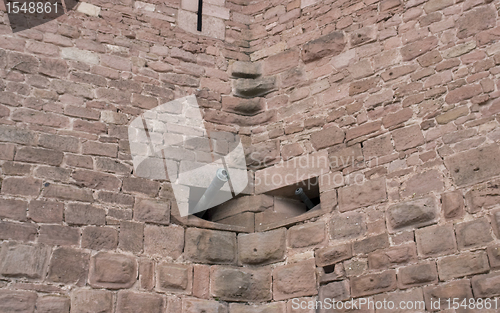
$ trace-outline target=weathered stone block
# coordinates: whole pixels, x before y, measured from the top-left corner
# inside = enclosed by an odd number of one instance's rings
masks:
[[[431,301],[441,300],[439,305],[443,308],[447,307],[447,300],[450,299],[457,298],[459,303],[464,299],[474,298],[470,286],[470,280],[465,279],[443,284],[436,286],[428,286],[423,288],[426,307],[427,310],[431,311],[435,310],[434,307],[438,305],[431,306]]]
[[[388,270],[378,274],[371,274],[354,277],[351,278],[351,297],[357,297],[366,296],[379,293],[391,291],[396,289],[397,285],[396,276],[396,270]]]
[[[81,244],[82,248],[86,248],[94,250],[112,250],[116,248],[118,243],[118,232],[116,229],[109,227],[86,227],[82,233],[82,242]]]
[[[294,248],[301,248],[315,245],[321,243],[325,238],[325,223],[321,221],[318,222],[308,223],[291,227],[288,231],[288,241],[290,246]]]
[[[147,255],[158,255],[165,257],[176,259],[181,255],[184,247],[184,228],[176,225],[160,226],[146,225],[144,232],[144,250]]]
[[[498,145],[494,144],[492,145],[486,146],[454,154],[454,155],[444,158],[444,162],[456,184],[459,186],[467,185],[483,181],[494,176],[500,175],[500,167],[496,166],[500,160],[500,149]]]
[[[92,257],[90,263],[90,268],[89,283],[92,287],[97,288],[116,289],[129,288],[136,282],[137,272],[137,261],[132,257],[127,255],[103,252],[100,252]]]
[[[260,76],[262,71],[260,63],[254,62],[235,61],[232,65],[231,70],[231,72],[232,76],[242,78],[256,78]]]
[[[490,233],[491,227],[488,218],[484,217],[471,221],[460,223],[456,225],[456,232],[458,248],[461,249],[468,249],[483,246],[492,241],[493,239]]]
[[[193,296],[200,298],[209,299],[210,277],[210,265],[204,265],[194,264],[193,267]]]
[[[236,233],[193,228],[188,228],[186,231],[186,242],[184,251],[186,258],[194,262],[197,262],[213,264],[233,264],[236,260]]]
[[[354,254],[365,254],[370,253],[379,249],[383,249],[389,247],[389,238],[387,233],[383,233],[378,235],[373,236],[357,241],[353,243],[353,248]]]
[[[263,75],[270,75],[278,73],[287,69],[292,68],[297,66],[299,62],[299,52],[293,48],[292,50],[288,50],[271,56],[264,60],[263,67]]]
[[[325,301],[325,299],[335,299],[335,301],[340,301],[347,300],[350,296],[349,280],[344,280],[342,281],[337,281],[329,283],[325,285],[320,286],[318,294],[320,301]],[[327,312],[326,310],[322,312]]]
[[[490,208],[495,205],[500,201],[500,193],[499,189],[500,185],[498,181],[492,181],[486,183],[482,185],[476,186],[466,193],[467,209],[468,213],[478,213],[482,208],[486,209]]]
[[[441,198],[442,208],[444,215],[445,219],[452,219],[457,218],[463,216],[464,212],[464,202],[462,194],[460,191],[452,191],[441,194]]]
[[[422,145],[425,141],[421,130],[418,125],[414,125],[406,127],[397,129],[392,132],[392,135],[394,142],[396,150],[401,151],[416,147]]]
[[[340,170],[347,167],[356,170],[364,167],[364,160],[360,144],[355,144],[357,145],[347,146],[339,145],[335,146],[328,150],[329,154],[329,158],[332,170]],[[339,185],[343,184],[342,180],[339,180]]]
[[[45,275],[51,251],[50,247],[43,245],[33,245],[19,244],[12,242],[3,242],[0,254],[0,274],[9,277],[23,277],[35,279],[42,279]]]
[[[487,298],[494,297],[500,295],[500,273],[495,272],[489,274],[474,276],[471,281],[472,287],[474,292],[474,296],[480,298]]]
[[[73,225],[104,225],[106,221],[106,213],[104,209],[98,208],[91,205],[73,203],[68,205],[65,212],[65,220],[68,224]]]
[[[163,262],[158,264],[156,268],[156,289],[164,292],[186,294],[191,294],[192,290],[193,278],[193,270],[192,266],[188,265],[178,264],[174,264]]]
[[[302,51],[302,60],[306,63],[325,57],[330,56],[336,56],[342,52],[346,44],[345,37],[343,32],[333,32],[329,34],[309,42],[304,45]]]
[[[349,242],[349,244],[344,244],[330,247],[326,247],[315,250],[315,259],[317,267],[323,267],[329,265],[335,264],[344,260],[348,259],[352,257],[352,246]]]
[[[416,247],[414,243],[398,246],[392,247],[379,251],[373,252],[368,255],[368,263],[370,269],[377,269],[388,268],[392,266],[411,262],[417,259]]]
[[[238,79],[233,82],[233,91],[236,96],[245,97],[259,97],[267,94],[273,90],[276,86],[276,79],[273,75],[268,77],[265,77],[253,79],[248,79],[242,78]]]
[[[365,220],[363,214],[355,212],[350,212],[348,213],[340,214],[333,217],[330,223],[330,235],[333,240],[339,240],[352,239],[361,237],[365,234],[367,229]]]
[[[381,202],[387,199],[386,188],[386,183],[384,177],[364,182],[360,185],[357,184],[345,187],[339,189],[339,211],[342,212],[348,211],[363,207]]]
[[[490,28],[495,26],[496,18],[497,15],[494,9],[490,6],[486,5],[487,6],[482,6],[472,10],[464,14],[456,21],[456,25],[458,29],[457,36],[459,38],[466,38],[477,33],[482,30]]]
[[[75,249],[62,247],[55,250],[52,255],[49,266],[49,270],[47,278],[49,281],[67,284],[75,284],[82,287],[86,283],[89,265],[89,253]]]
[[[426,257],[436,256],[446,254],[451,254],[457,250],[454,231],[452,225],[437,225],[416,230],[415,234],[417,245],[419,255]]]
[[[356,46],[366,44],[375,41],[377,38],[378,31],[376,26],[375,25],[371,25],[371,26],[364,27],[355,31],[351,33],[350,41],[352,46]]]
[[[146,293],[142,293],[130,291],[123,290],[118,293],[116,308],[116,313],[135,313],[139,312],[144,313],[164,313],[164,300],[162,296],[157,294]]]
[[[435,199],[432,197],[427,197],[419,199],[407,201],[390,206],[387,212],[387,221],[389,228],[393,233],[404,229],[412,229],[437,223],[439,216],[439,214]]]
[[[134,219],[139,221],[159,224],[168,225],[170,222],[170,206],[168,202],[143,199],[136,198],[134,209]]]
[[[309,260],[277,267],[273,271],[273,300],[281,300],[304,296],[308,296],[317,294],[316,284],[315,261],[311,259]]]
[[[17,291],[2,289],[0,292],[0,311],[7,313],[30,313],[34,312],[37,298],[36,292],[28,291]]]
[[[435,262],[424,262],[426,263],[421,263],[404,267],[399,269],[398,275],[399,289],[405,289],[434,283],[438,281],[438,277],[437,270]]]
[[[433,36],[427,37],[415,42],[410,43],[406,45],[401,48],[401,53],[403,61],[409,61],[419,56],[424,54],[437,46],[438,42],[437,38]]]
[[[200,312],[213,313],[227,313],[228,311],[227,304],[224,304],[217,301],[210,300],[206,300],[190,298],[184,298],[182,302],[182,312],[189,313],[196,313]]]
[[[80,229],[68,226],[54,225],[41,225],[39,232],[39,242],[51,245],[78,245],[80,240]]]
[[[286,244],[286,231],[283,227],[272,231],[247,234],[238,234],[238,248],[239,262],[243,264],[250,264],[254,265],[259,264],[264,264],[277,262],[283,260],[285,256]]]
[[[485,251],[479,251],[480,252],[462,254],[457,256],[450,256],[439,259],[437,263],[440,281],[444,281],[465,276],[479,274],[489,271],[489,265],[487,255]]]
[[[271,291],[271,269],[267,267],[257,269],[228,267],[220,266],[212,266],[210,274],[211,280],[211,293],[213,297],[217,297],[223,300],[229,301],[246,302],[258,302],[271,300],[272,296]]]
[[[121,221],[120,225],[119,240],[119,248],[125,251],[130,251],[136,253],[142,251],[143,247],[144,239],[144,224],[140,223],[131,222],[125,221]],[[150,238],[150,243],[154,242],[153,238]]]
[[[37,298],[36,307],[36,313],[70,313],[70,299],[66,297],[60,296],[52,296],[45,296]]]
[[[49,201],[45,200],[32,200],[29,204],[29,215],[32,220],[39,223],[59,223],[63,221],[64,204],[60,202]]]
[[[7,218],[22,221],[26,221],[27,217],[26,214],[28,204],[24,201],[7,199],[0,199],[0,218]]]
[[[500,246],[494,245],[495,246],[490,246],[487,248],[487,252],[490,266],[492,269],[498,269],[500,266]]]
[[[423,196],[427,195],[432,192],[441,192],[444,188],[443,178],[441,173],[436,170],[427,170],[429,171],[422,172],[415,175],[410,178],[405,182],[405,186],[402,192],[402,197],[415,196]]]

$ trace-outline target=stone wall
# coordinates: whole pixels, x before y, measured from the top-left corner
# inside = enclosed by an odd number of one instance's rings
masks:
[[[315,312],[292,309],[292,299],[359,298],[425,301],[429,312],[431,299],[500,296],[500,213],[498,188],[500,140],[499,117],[500,27],[497,1],[412,0],[356,1],[207,1],[202,34],[196,33],[192,1],[94,1],[79,4],[76,10],[43,25],[13,35],[4,12],[0,19],[0,220],[0,312],[99,312],[270,313]],[[170,100],[195,93],[209,128],[239,133],[246,148],[250,170],[256,181],[270,173],[285,174],[283,163],[316,155],[326,155],[330,161],[329,168],[305,171],[313,178],[318,176],[322,211],[279,223],[250,233],[236,226],[179,216],[169,182],[136,177],[132,166],[126,125],[140,114]],[[288,184],[252,184],[245,199],[235,206],[243,213],[267,210],[265,194]],[[271,200],[274,213],[277,201]]]

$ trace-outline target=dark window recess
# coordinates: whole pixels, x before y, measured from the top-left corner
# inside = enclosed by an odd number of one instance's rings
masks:
[[[335,269],[335,265],[334,264],[332,265],[328,265],[323,267],[324,273],[327,274],[333,273]]]
[[[202,16],[203,0],[198,0],[198,4],[197,21],[197,29],[198,31],[202,31]]]
[[[319,189],[317,177],[277,189],[266,193],[266,195],[272,197],[269,207],[258,210],[253,210],[256,208],[248,208],[251,210],[246,210],[245,206],[239,207],[241,203],[236,199],[242,197],[248,197],[248,195],[240,195],[222,204],[202,212],[195,214],[198,217],[210,221],[224,224],[241,225],[247,225],[246,221],[249,217],[252,221],[255,217],[255,223],[264,223],[268,222],[272,223],[289,219],[299,216],[309,211],[321,209],[320,205]]]

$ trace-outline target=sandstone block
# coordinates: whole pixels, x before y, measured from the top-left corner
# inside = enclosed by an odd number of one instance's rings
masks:
[[[242,264],[250,264],[254,265],[259,264],[264,264],[277,262],[283,260],[285,256],[286,244],[286,231],[283,227],[272,231],[247,234],[238,234],[238,250],[239,262]]]
[[[364,167],[364,160],[360,143],[355,145],[349,146],[338,145],[333,147],[328,150],[329,154],[330,165],[333,170],[339,170],[347,167],[348,168],[358,169]]]
[[[262,71],[260,63],[256,63],[240,61],[237,61],[232,64],[231,71],[232,76],[242,78],[255,78],[260,76]]]
[[[0,199],[0,218],[5,218],[12,219],[20,221],[26,221],[27,217],[26,215],[28,203],[27,202],[19,200],[4,199]]]
[[[330,246],[322,248],[315,250],[315,259],[317,267],[322,267],[335,264],[344,260],[348,259],[352,257],[352,244],[343,244],[339,245],[330,247]]]
[[[391,136],[389,134],[369,139],[363,142],[363,154],[365,160],[370,160],[374,158],[382,156],[391,154],[394,150],[391,140]]]
[[[63,221],[64,205],[63,203],[59,202],[44,200],[32,200],[29,204],[29,215],[32,220],[39,223],[58,223]]]
[[[415,196],[423,196],[427,195],[432,192],[439,192],[443,191],[444,187],[443,179],[442,175],[439,171],[435,170],[430,170],[418,173],[407,180],[405,183],[404,189],[402,191],[402,197]]]
[[[124,221],[121,221],[120,225],[119,240],[119,246],[122,250],[136,253],[142,251],[143,247],[144,239],[144,224]],[[155,242],[154,238],[150,238],[148,243],[152,244]],[[152,235],[154,235],[155,231],[152,231]]]
[[[333,240],[339,240],[352,239],[361,237],[365,234],[367,229],[363,214],[355,212],[350,212],[348,213],[340,214],[333,217],[330,223],[330,235]]]
[[[71,313],[82,313],[93,312],[112,313],[113,303],[113,296],[112,292],[101,290],[95,290],[75,289],[71,294]]]
[[[44,277],[50,256],[51,248],[44,245],[33,245],[19,244],[12,242],[3,242],[0,254],[0,274],[7,277],[24,277],[34,279],[41,279]]]
[[[494,245],[493,246],[489,246],[487,249],[487,251],[490,267],[493,269],[498,269],[500,266],[500,246]]]
[[[308,223],[291,227],[288,231],[288,238],[289,246],[296,248],[300,248],[312,246],[321,243],[325,238],[325,223],[321,221],[318,222]]]
[[[425,301],[427,310],[431,310],[431,306],[430,302],[440,299],[440,305],[443,309],[447,304],[447,299],[452,298],[458,298],[459,303],[464,299],[474,298],[470,286],[470,280],[464,279],[436,286],[428,286],[423,288]]]
[[[497,271],[489,274],[474,276],[471,281],[471,282],[475,297],[488,298],[500,295],[500,275]]]
[[[396,150],[401,151],[416,147],[422,145],[425,141],[422,133],[418,125],[414,125],[406,127],[397,129],[392,132],[392,135],[394,142]]]
[[[444,281],[465,276],[479,274],[487,272],[489,269],[489,265],[487,255],[484,251],[479,251],[480,252],[462,254],[457,256],[449,256],[438,260],[437,264],[439,273],[439,277],[441,281]]]
[[[164,306],[163,304],[164,300],[162,296],[157,294],[146,293],[142,293],[130,291],[123,290],[118,292],[117,302],[116,307],[116,313],[135,313],[139,312],[144,313],[164,313]]]
[[[491,227],[488,218],[484,217],[471,221],[460,223],[456,225],[456,232],[458,248],[461,249],[468,249],[483,246],[492,241],[493,239],[490,233]]]
[[[192,290],[193,280],[193,269],[191,265],[174,264],[163,262],[158,264],[156,268],[156,289],[163,292],[185,294],[191,294]]]
[[[399,289],[405,289],[415,287],[423,285],[427,285],[435,283],[438,281],[438,275],[436,266],[436,262],[425,262],[407,266],[399,269],[398,275]]]
[[[0,312],[12,313],[16,312],[23,313],[30,313],[34,312],[37,298],[36,292],[30,291],[17,291],[2,289],[0,292]]]
[[[387,233],[377,235],[373,236],[357,241],[353,243],[353,248],[354,254],[367,254],[377,250],[387,248],[389,245],[389,239]]]
[[[441,202],[444,215],[445,219],[452,219],[457,218],[463,216],[464,212],[464,202],[462,194],[460,191],[452,191],[441,194]]]
[[[60,296],[52,296],[45,296],[37,298],[36,307],[36,313],[70,313],[70,299],[66,297]]]
[[[423,8],[427,14],[443,9],[454,4],[454,1],[452,0],[433,0],[426,2]]]
[[[280,302],[276,302],[274,303],[255,305],[243,304],[231,303],[229,307],[229,312],[232,313],[286,313],[286,308],[284,304]]]
[[[379,293],[391,291],[396,289],[397,283],[396,278],[396,274],[395,270],[388,270],[378,274],[371,274],[354,277],[350,279],[352,297],[357,297],[366,296]]]
[[[368,263],[370,269],[377,269],[388,268],[393,266],[411,262],[417,259],[416,247],[414,243],[398,246],[392,247],[382,250],[371,253],[368,256]]]
[[[346,45],[344,33],[340,32],[333,32],[329,34],[309,42],[305,44],[302,50],[302,60],[306,63],[325,57],[330,56],[335,56],[341,53]]]
[[[234,94],[240,97],[258,97],[266,95],[276,87],[276,77],[272,76],[253,79],[248,79],[242,78],[238,79],[233,82],[233,88]]]
[[[106,214],[104,209],[98,208],[91,205],[81,204],[68,204],[67,208],[65,212],[65,220],[68,224],[73,225],[104,225],[106,220]]]
[[[386,183],[384,178],[380,178],[364,182],[360,185],[355,185],[339,188],[339,211],[344,212],[356,209],[381,202],[387,199],[386,188]]]
[[[318,297],[320,301],[325,301],[325,299],[334,299],[337,301],[347,300],[350,296],[349,280],[344,280],[342,281],[335,281],[319,287]]]
[[[496,12],[491,6],[485,5],[472,10],[464,14],[456,21],[456,25],[458,29],[457,36],[459,38],[466,38],[477,33],[482,30],[490,28],[495,26],[496,20]]]
[[[24,147],[17,150],[14,160],[16,161],[32,163],[53,165],[54,166],[61,164],[63,157],[63,152],[47,149],[36,148],[30,147]]]
[[[316,284],[315,261],[313,260],[309,260],[277,267],[273,271],[273,300],[281,300],[304,296],[309,296],[317,294]]]
[[[212,266],[210,274],[211,280],[211,293],[213,297],[217,297],[223,300],[241,302],[249,302],[266,301],[271,300],[272,296],[271,291],[271,269],[268,267],[254,269],[242,267],[237,268],[233,267],[217,266]]]
[[[420,255],[427,257],[449,254],[454,253],[457,249],[456,245],[455,236],[452,225],[437,225],[435,226],[431,226],[416,230],[415,234],[419,256]]]
[[[97,288],[116,289],[129,288],[136,282],[137,272],[137,262],[133,257],[121,254],[102,252],[100,252],[92,257],[90,263],[90,268],[89,283],[92,287]]]
[[[52,255],[49,266],[49,270],[47,278],[49,281],[67,284],[75,284],[82,287],[86,283],[89,265],[89,253],[84,252],[76,249],[62,247],[55,250]]]
[[[445,157],[444,161],[453,179],[458,186],[467,185],[480,182],[492,177],[500,174],[500,167],[496,166],[500,159],[500,148],[495,144],[490,145],[458,153],[451,156]]]
[[[109,227],[86,227],[82,233],[82,240],[81,247],[94,250],[113,250],[117,247],[118,241],[118,232],[116,229]]]
[[[39,232],[39,242],[51,245],[78,245],[80,240],[80,229],[68,226],[54,225],[41,225]]]
[[[194,262],[214,264],[233,264],[236,260],[236,234],[231,232],[227,232],[193,228],[188,228],[186,231],[185,247],[184,251],[186,258]]]
[[[183,312],[188,313],[196,313],[201,312],[212,313],[228,313],[228,309],[226,304],[221,303],[217,301],[210,300],[206,300],[190,298],[184,298],[182,302],[182,308]]]
[[[143,199],[136,198],[134,209],[134,219],[140,221],[159,224],[168,225],[170,222],[170,206],[168,202]]]
[[[150,255],[160,255],[164,257],[168,257],[174,259],[178,258],[181,254],[184,246],[184,228],[176,225],[164,226],[160,226],[146,225],[144,232],[144,251]]]
[[[202,265],[194,264],[193,267],[193,296],[200,298],[209,299],[210,278],[209,280],[210,274],[210,266],[206,265]]]
[[[439,214],[435,199],[432,197],[428,197],[419,199],[407,201],[390,206],[387,212],[387,222],[391,231],[396,232],[405,229],[412,229],[437,223],[439,216]]]
[[[40,192],[41,186],[42,181],[31,177],[8,177],[3,180],[1,188],[1,193],[6,194],[26,196],[38,196]]]
[[[433,36],[431,37],[427,37],[415,42],[410,43],[406,45],[401,48],[401,54],[404,61],[409,61],[419,56],[424,54],[437,46],[439,40]]]
[[[297,66],[299,62],[299,52],[296,50],[288,50],[271,56],[264,60],[263,67],[263,75],[271,75]]]

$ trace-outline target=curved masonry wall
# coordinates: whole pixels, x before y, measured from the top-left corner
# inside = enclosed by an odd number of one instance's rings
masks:
[[[206,1],[203,34],[196,33],[192,1],[133,2],[125,1],[91,1],[62,17],[32,29],[12,34],[5,13],[0,18],[0,183],[0,312],[102,312],[267,313],[316,312],[311,309],[293,310],[292,299],[360,298],[425,301],[429,312],[431,299],[500,296],[500,208],[498,204],[499,119],[500,27],[498,16],[499,1],[412,0],[356,1]],[[135,177],[128,144],[127,125],[132,119],[163,102],[195,93],[210,128],[238,133],[243,139],[252,176],[257,182],[269,175],[283,176],[298,167],[281,165],[315,156],[329,157],[328,167],[306,168],[306,178],[318,177],[322,212],[259,228],[259,223],[279,213],[274,199],[269,206],[263,194],[288,185],[284,183],[250,185],[245,199],[235,205],[234,221],[246,215],[251,227],[207,222],[193,217],[180,219],[169,183]]]

